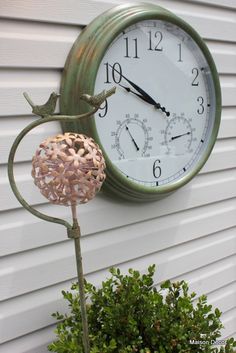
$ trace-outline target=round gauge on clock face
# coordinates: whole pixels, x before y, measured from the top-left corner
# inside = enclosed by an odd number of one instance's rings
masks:
[[[95,92],[99,92],[103,89],[117,86],[116,94],[109,100],[97,114],[95,121],[97,132],[108,157],[124,176],[139,184],[150,186],[165,185],[181,178],[188,173],[199,159],[208,143],[212,131],[215,113],[215,96],[213,83],[208,64],[199,48],[191,37],[177,26],[164,21],[156,20],[149,20],[140,22],[125,29],[111,44],[100,64],[95,84]]]
[[[95,60],[96,66],[93,72],[92,84],[86,87],[96,93],[116,86],[116,94],[108,99],[97,112],[92,123],[87,122],[90,132],[96,139],[105,153],[108,167],[108,188],[127,198],[145,200],[153,199],[174,190],[188,182],[200,169],[206,161],[215,142],[220,120],[220,96],[219,81],[213,60],[203,41],[190,26],[172,14],[152,5],[142,4],[140,8],[145,8],[148,13],[129,19],[127,7],[124,23],[115,26],[118,21],[117,16],[122,10],[113,11],[110,18],[114,17],[114,25],[113,35],[106,34],[103,39],[106,43]],[[86,86],[80,85],[80,91],[85,92]],[[130,5],[130,12],[139,7]],[[109,31],[103,29],[103,34]],[[93,43],[90,50],[94,49]]]

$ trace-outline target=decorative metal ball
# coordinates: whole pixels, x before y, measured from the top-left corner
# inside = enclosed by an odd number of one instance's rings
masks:
[[[41,192],[51,203],[69,206],[87,202],[93,198],[100,189],[105,179],[105,161],[101,150],[92,138],[82,134],[72,133],[64,133],[47,139],[41,143],[32,160],[32,175],[35,185],[37,185]]]

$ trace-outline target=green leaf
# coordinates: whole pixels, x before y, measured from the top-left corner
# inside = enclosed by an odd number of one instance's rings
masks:
[[[167,280],[161,284],[161,288],[164,289],[164,288],[168,289],[171,288],[171,284],[170,280]]]
[[[148,272],[141,276],[139,271],[130,268],[127,275],[123,275],[118,268],[110,268],[111,277],[104,280],[101,287],[97,288],[92,284],[86,281],[84,283],[88,301],[87,307],[91,353],[231,353],[236,345],[233,338],[228,340],[226,346],[222,348],[206,345],[202,349],[197,345],[190,345],[189,339],[201,340],[201,334],[204,333],[204,340],[208,341],[215,340],[221,336],[222,323],[219,318],[221,314],[219,309],[214,309],[208,304],[206,295],[199,296],[196,304],[192,304],[195,293],[188,294],[188,284],[183,280],[173,283],[169,280],[162,283],[159,292],[153,285],[153,277],[156,265],[148,266]],[[83,333],[81,319],[78,284],[76,283],[71,285],[71,291],[61,291],[68,305],[68,314],[62,314],[56,311],[52,316],[57,320],[56,339],[49,346],[49,351],[59,353],[84,353],[82,339]]]
[[[215,314],[218,319],[221,315],[221,313],[219,309],[217,307],[215,310]]]

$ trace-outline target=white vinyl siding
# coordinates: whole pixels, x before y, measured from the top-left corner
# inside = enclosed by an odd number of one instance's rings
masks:
[[[236,0],[158,0],[153,2],[172,11],[190,23],[205,40],[214,58],[219,72],[223,98],[222,119],[218,139],[209,160],[199,174],[186,186],[161,201],[142,204],[136,204],[107,197],[101,193],[90,203],[77,207],[83,236],[82,245],[84,268],[88,280],[98,285],[107,275],[107,269],[112,266],[118,266],[124,271],[131,267],[144,271],[154,262],[157,266],[155,281],[157,285],[165,279],[186,279],[190,284],[190,289],[199,295],[206,293],[211,303],[223,312],[222,318],[225,328],[222,332],[222,338],[236,335]],[[38,220],[22,208],[11,191],[7,176],[7,162],[9,150],[16,136],[27,124],[36,119],[22,94],[26,90],[36,104],[44,103],[52,91],[59,91],[61,75],[66,58],[72,45],[83,27],[105,10],[126,1],[112,0],[35,0],[0,0],[0,353],[46,353],[48,344],[52,341],[55,324],[51,312],[66,310],[60,291],[69,287],[76,275],[73,241],[67,239],[65,227]],[[59,123],[55,122],[38,127],[27,136],[20,147],[16,157],[15,175],[20,190],[29,203],[44,213],[70,219],[68,208],[49,205],[36,189],[30,176],[32,154],[42,140],[61,131]]]

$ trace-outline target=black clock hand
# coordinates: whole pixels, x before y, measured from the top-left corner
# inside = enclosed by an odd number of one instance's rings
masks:
[[[119,86],[123,88],[128,92],[130,92],[146,102],[152,105],[154,104],[151,102],[146,98],[142,95],[138,93],[137,93],[128,87],[121,85],[123,84],[118,83]]]
[[[188,132],[186,133],[185,133],[171,137],[171,141],[172,140],[182,137],[183,136],[188,135],[192,132]]]
[[[139,150],[139,148],[137,144],[129,130],[128,126],[126,124],[126,129],[128,132],[131,138],[131,139],[135,146],[138,152]]]
[[[151,100],[138,93],[134,92],[133,90],[128,87],[124,86],[119,83],[117,83],[120,87],[124,88],[127,92],[130,92],[138,97],[144,101],[149,104],[154,105],[154,107],[161,110],[168,116],[170,115],[170,113],[166,111],[165,107],[162,107],[159,103],[153,104],[153,100]]]
[[[170,115],[170,113],[166,111],[165,107],[162,107],[159,103],[153,104],[153,100],[148,99],[142,95],[133,91],[133,90],[128,87],[124,86],[119,83],[118,84],[118,85],[125,89],[128,92],[130,92],[138,97],[144,101],[149,104],[154,105],[154,107],[161,110],[168,116]]]
[[[170,114],[170,112],[166,111],[165,107],[161,107],[160,103],[158,103],[147,93],[140,87],[126,77],[117,70],[113,66],[109,64],[110,67],[116,72],[132,86],[135,90],[141,94],[141,96],[140,96],[137,94],[135,94],[145,101],[152,105],[158,109],[162,110],[168,117]],[[129,91],[133,93],[135,92],[131,91]],[[124,88],[126,89],[125,86]],[[142,96],[143,98],[140,97]]]

